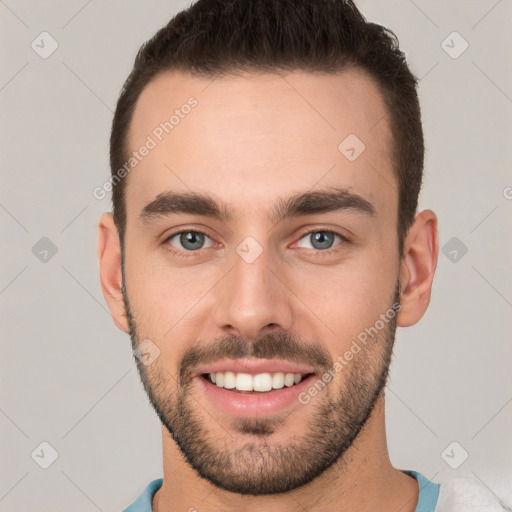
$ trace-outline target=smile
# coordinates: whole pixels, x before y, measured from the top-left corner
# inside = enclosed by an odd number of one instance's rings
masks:
[[[214,408],[230,416],[239,417],[263,417],[280,413],[292,407],[303,407],[297,396],[307,388],[315,379],[314,369],[283,360],[241,359],[239,360],[223,360],[199,369],[193,374],[194,380],[198,383],[201,396],[205,396]]]
[[[203,374],[203,376],[218,387],[228,389],[239,391],[253,392],[268,392],[272,390],[280,389],[293,386],[301,382],[301,380],[309,374],[276,372],[272,373],[266,372],[253,375],[246,373],[235,373],[231,371],[221,372]]]

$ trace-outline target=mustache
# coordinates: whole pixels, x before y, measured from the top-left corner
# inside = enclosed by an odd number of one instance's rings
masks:
[[[199,343],[187,349],[183,356],[179,365],[179,375],[180,383],[183,387],[191,381],[193,372],[198,365],[210,364],[222,359],[241,359],[250,357],[264,359],[284,359],[299,364],[311,365],[318,369],[318,373],[323,373],[332,366],[333,361],[327,350],[317,344],[307,343],[287,333],[268,333],[254,342],[238,336],[227,336],[208,343]]]

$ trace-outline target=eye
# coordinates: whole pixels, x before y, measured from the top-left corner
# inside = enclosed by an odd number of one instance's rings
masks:
[[[171,234],[163,243],[169,252],[181,257],[193,256],[193,253],[213,246],[214,242],[207,234],[201,231],[188,229],[185,229]],[[336,253],[340,250],[336,247],[344,244],[342,242],[349,242],[349,240],[342,234],[329,230],[318,230],[318,229],[304,234],[297,244],[301,247],[322,253],[329,254]],[[333,245],[337,237],[340,241],[340,243]],[[301,240],[305,240],[306,245],[301,245]]]
[[[163,242],[179,249],[187,252],[194,251],[213,246],[212,241],[207,234],[196,230],[182,230],[171,235]],[[210,245],[204,245],[206,238],[210,241]]]
[[[318,230],[314,231],[311,231],[302,236],[300,240],[305,239],[307,243],[311,245],[304,248],[316,250],[323,252],[328,252],[333,246],[335,238],[337,237],[343,242],[348,242],[348,239],[344,236],[340,234],[333,231],[325,230]]]

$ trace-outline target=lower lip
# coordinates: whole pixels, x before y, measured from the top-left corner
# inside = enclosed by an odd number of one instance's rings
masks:
[[[311,374],[299,383],[292,386],[274,390],[267,392],[238,392],[219,387],[212,383],[202,376],[196,376],[203,391],[215,405],[220,410],[229,415],[239,417],[259,417],[271,415],[281,412],[295,403],[299,404],[298,395],[308,388],[316,375]]]

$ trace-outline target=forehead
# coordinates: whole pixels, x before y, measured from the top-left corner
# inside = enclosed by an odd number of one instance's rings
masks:
[[[337,186],[352,190],[376,203],[376,208],[394,212],[397,195],[391,160],[392,140],[384,102],[375,82],[364,71],[354,69],[336,74],[312,73],[296,71],[281,75],[273,73],[249,73],[212,78],[196,77],[186,72],[174,71],[160,74],[145,87],[137,102],[127,138],[129,151],[144,152],[144,157],[138,156],[130,173],[126,193],[128,213],[142,210],[143,205],[167,190],[208,193],[221,197],[238,209],[257,204],[263,209],[272,202],[272,198],[325,186]],[[138,151],[145,146],[151,149]]]

